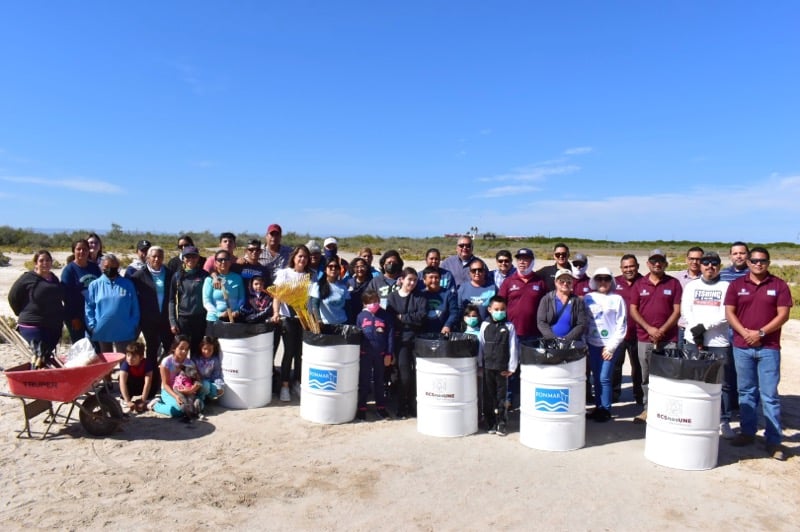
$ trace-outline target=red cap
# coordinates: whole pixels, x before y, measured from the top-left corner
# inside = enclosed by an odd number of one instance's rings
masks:
[[[272,231],[276,231],[282,234],[282,229],[280,225],[274,223],[268,226],[267,232],[268,234],[274,232]]]

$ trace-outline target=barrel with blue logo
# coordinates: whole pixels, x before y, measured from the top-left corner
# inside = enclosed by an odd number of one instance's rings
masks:
[[[520,347],[521,378],[520,419],[520,441],[523,445],[536,449],[550,451],[567,451],[582,448],[585,444],[585,366],[586,347],[581,343],[571,343],[567,345],[558,345],[550,340],[532,343],[523,343]]]
[[[460,333],[451,333],[448,337],[437,334],[420,334],[415,341],[417,403],[417,431],[423,434],[440,437],[456,437],[474,434],[478,428],[477,378],[477,362],[478,342],[476,336]]]
[[[328,424],[338,424],[350,422],[355,418],[357,406],[361,333],[357,329],[348,327],[332,334],[317,334],[306,331],[303,338],[300,413],[302,418],[315,423]]]

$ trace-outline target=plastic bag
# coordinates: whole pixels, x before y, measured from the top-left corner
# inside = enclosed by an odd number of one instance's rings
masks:
[[[463,358],[476,357],[478,353],[478,340],[476,336],[468,334],[455,332],[446,336],[436,333],[424,333],[417,336],[415,340],[414,351],[416,357],[429,358]]]
[[[704,351],[688,354],[678,349],[665,349],[660,351],[652,351],[650,358],[650,374],[675,380],[691,380],[714,384],[721,384],[724,372],[725,355]]]
[[[584,358],[588,353],[588,349],[585,343],[579,340],[568,342],[562,339],[543,339],[530,342],[522,342],[520,345],[520,364],[550,365],[573,362]]]
[[[71,346],[66,356],[64,367],[78,367],[87,366],[99,360],[99,357],[92,346],[91,341],[87,338],[83,338]]]

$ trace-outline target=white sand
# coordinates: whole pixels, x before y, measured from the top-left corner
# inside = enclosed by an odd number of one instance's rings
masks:
[[[1,455],[0,521],[4,530],[40,529],[99,530],[228,529],[251,530],[474,530],[478,529],[625,530],[743,529],[796,530],[799,519],[800,460],[795,456],[782,463],[767,458],[761,444],[739,450],[720,440],[719,467],[703,472],[687,472],[658,466],[643,458],[645,428],[630,423],[638,408],[629,402],[615,407],[616,420],[605,424],[587,423],[586,448],[569,452],[543,452],[519,444],[518,418],[513,418],[512,432],[505,438],[484,434],[445,440],[418,434],[415,420],[361,423],[332,426],[310,424],[299,417],[299,402],[284,404],[274,401],[267,407],[239,412],[211,406],[208,420],[188,425],[148,413],[129,419],[118,433],[106,438],[89,438],[77,421],[57,428],[46,441],[15,438],[24,421],[19,401],[0,397]],[[786,444],[792,456],[800,445],[800,322],[792,321],[784,328],[782,397]],[[7,314],[7,290],[23,269],[15,254],[11,268],[0,268],[0,314]],[[9,366],[21,360],[8,345],[0,346],[0,365]],[[617,258],[609,257],[606,265],[617,271]],[[34,430],[42,430],[42,417],[34,420]],[[590,257],[592,267],[600,266],[601,258]],[[628,383],[622,399],[631,399]],[[0,390],[7,390],[5,379],[0,379]]]

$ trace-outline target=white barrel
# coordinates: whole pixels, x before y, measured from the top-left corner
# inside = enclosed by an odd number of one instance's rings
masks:
[[[423,434],[440,437],[453,437],[464,436],[477,433],[478,423],[476,357],[452,358],[425,358],[417,357],[416,363],[417,409],[417,431]]]
[[[223,395],[219,399],[219,404],[224,407],[234,409],[245,409],[263,407],[270,403],[272,395],[273,347],[273,331],[242,338],[218,338],[221,354],[221,366],[225,388]]]
[[[551,365],[543,364],[525,364],[521,365],[520,442],[524,445],[535,449],[551,451],[567,451],[582,448],[585,444],[585,377],[586,365],[585,358],[571,362]]]
[[[659,465],[682,470],[706,470],[716,467],[718,458],[721,388],[721,384],[712,384],[691,380],[677,380],[651,375],[649,383],[645,449],[644,454],[647,459]]]
[[[302,363],[300,412],[302,418],[312,422],[326,424],[337,424],[351,422],[356,415],[359,371],[360,346],[351,344],[324,346],[310,345],[304,342],[303,346]]]

